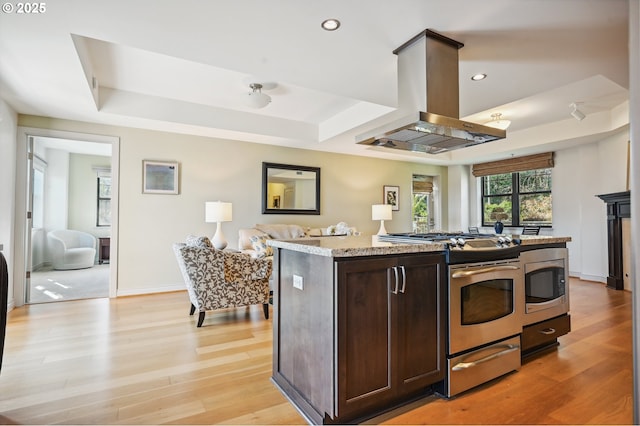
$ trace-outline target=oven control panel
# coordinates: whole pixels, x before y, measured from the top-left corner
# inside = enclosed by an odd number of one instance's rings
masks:
[[[448,245],[449,249],[458,250],[493,250],[513,247],[519,245],[520,241],[516,239],[513,239],[509,236],[498,236],[500,237],[492,238],[472,239],[468,240],[462,237],[453,237],[449,239]]]

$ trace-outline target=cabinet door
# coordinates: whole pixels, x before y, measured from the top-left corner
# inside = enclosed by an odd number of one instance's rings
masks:
[[[444,364],[445,356],[445,326],[446,316],[444,311],[446,307],[444,257],[440,255],[403,257],[398,260],[398,268],[404,271],[404,285],[401,285],[394,314],[396,320],[397,346],[395,354],[397,358],[397,376],[393,379],[397,384],[399,394],[406,394],[423,389],[444,378],[445,370]]]
[[[391,309],[392,297],[398,297],[391,292],[390,268],[396,265],[396,258],[377,258],[337,262],[336,290],[338,307],[337,318],[337,415],[342,419],[386,402],[393,397],[393,387],[391,382],[392,366],[392,356]]]

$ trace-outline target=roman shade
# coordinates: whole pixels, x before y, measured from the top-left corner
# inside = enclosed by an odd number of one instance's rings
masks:
[[[472,167],[472,174],[476,177],[501,174],[548,168],[554,167],[553,152],[549,152],[521,157],[512,158],[504,160],[475,164]]]
[[[413,193],[432,193],[433,191],[433,182],[425,181],[418,181],[414,180],[412,184],[412,187]]]

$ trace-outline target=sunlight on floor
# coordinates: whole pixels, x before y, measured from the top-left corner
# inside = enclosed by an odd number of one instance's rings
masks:
[[[75,270],[54,270],[49,267],[32,272],[30,283],[31,289],[28,303],[37,303],[52,302],[81,299],[86,298],[97,298],[108,297],[110,273],[110,265],[96,265],[90,268]]]
[[[53,299],[58,300],[63,298],[63,296],[57,293],[47,290],[43,292],[45,293],[44,294]]]

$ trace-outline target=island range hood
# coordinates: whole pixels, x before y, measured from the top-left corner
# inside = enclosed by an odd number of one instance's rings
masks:
[[[398,122],[373,132],[373,136],[363,138],[356,143],[388,148],[435,154],[489,142],[505,138],[507,134],[504,130],[465,121],[459,119],[458,49],[463,48],[463,44],[431,30],[426,29],[392,52],[398,56],[398,85],[399,107],[405,109],[414,107],[416,112]]]

